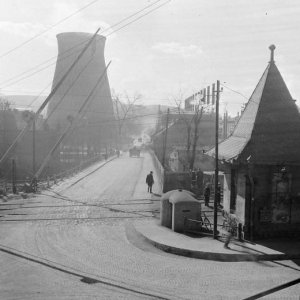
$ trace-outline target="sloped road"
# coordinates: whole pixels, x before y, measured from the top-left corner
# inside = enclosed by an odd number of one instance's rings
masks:
[[[166,254],[144,243],[132,230],[131,223],[137,220],[149,219],[157,214],[159,203],[146,192],[145,179],[147,173],[153,169],[151,157],[145,152],[141,158],[130,158],[124,155],[103,165],[96,165],[73,178],[63,182],[51,190],[30,199],[20,199],[2,203],[0,207],[0,299],[242,299],[272,287],[298,278],[300,273],[297,266],[291,262],[280,262],[284,264],[247,262],[235,263],[224,263],[192,259]],[[271,299],[298,299],[299,285],[272,294]],[[159,192],[156,185],[153,192]]]

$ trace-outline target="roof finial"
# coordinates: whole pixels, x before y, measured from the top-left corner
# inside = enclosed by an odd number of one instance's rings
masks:
[[[271,50],[270,63],[274,63],[274,52],[275,48],[276,48],[274,44],[273,44],[269,46],[270,52]]]

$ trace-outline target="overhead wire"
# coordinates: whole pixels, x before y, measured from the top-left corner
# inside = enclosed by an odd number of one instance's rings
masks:
[[[94,34],[90,40],[81,51],[80,53],[74,62],[69,66],[67,70],[58,83],[54,87],[49,95],[38,109],[32,119],[31,122],[26,123],[25,127],[21,130],[12,143],[8,148],[5,153],[1,156],[0,161],[0,165],[7,158],[9,153],[12,151],[13,147],[15,147],[16,143],[22,138],[33,121],[34,123],[36,119],[39,114],[43,111],[45,107],[48,103],[51,98],[56,92],[61,85],[65,80],[71,71],[73,70],[77,63],[83,55],[94,40],[100,28],[94,33]]]
[[[57,22],[58,23],[55,23],[45,30],[37,34],[32,37],[21,43],[17,46],[6,52],[0,55],[0,58],[2,58],[10,54],[11,53],[27,44],[33,40],[41,36],[47,32],[51,30],[55,27],[59,25],[72,17],[90,6],[99,1],[100,0],[95,0],[80,8],[71,14]]]
[[[221,83],[221,87],[222,86],[235,93],[238,94],[248,100],[250,98],[246,96],[240,92],[229,87]]]
[[[15,84],[36,74],[50,67],[56,63],[55,61],[52,63],[47,65],[40,69],[41,70],[34,71],[35,69],[39,67],[52,60],[57,58],[57,56],[55,56],[39,64],[34,67],[15,76],[1,83],[0,84],[1,85],[11,81],[31,71],[35,72],[19,79],[1,87],[1,89],[2,89]],[[160,5],[155,7],[147,12],[148,13],[143,14],[137,18],[136,18],[115,30],[106,35],[105,37],[107,37],[135,22],[145,16],[156,10],[164,5],[173,0],[168,0]],[[125,18],[113,25],[109,28],[103,30],[101,33],[102,34],[107,31],[111,28],[113,28],[119,25],[125,21],[137,15],[147,9],[162,1],[163,0],[157,0],[138,11]],[[67,53],[86,43],[88,40],[81,42],[77,44],[65,51],[61,53],[62,57],[58,58],[58,62],[67,58],[71,55],[73,55],[73,53],[65,57],[62,56]],[[80,52],[80,49],[75,50]]]
[[[33,103],[35,103],[37,101],[44,91],[46,91],[48,88],[52,83],[52,81],[50,81],[44,89],[29,103],[31,104],[28,104],[28,107],[32,107]]]
[[[48,120],[54,111],[59,106],[63,99],[64,98],[77,80],[80,76],[82,72],[81,71],[77,77],[76,78],[74,82],[73,80],[72,86],[70,86],[64,94],[62,98],[62,99],[60,99],[55,107],[47,118],[47,120]],[[162,6],[167,4],[167,3],[171,1],[172,0],[167,0],[169,1],[165,2],[159,6],[158,6],[153,9],[149,11],[145,14],[143,16],[146,15],[157,9]],[[80,121],[83,117],[87,112],[86,109],[80,117]],[[116,30],[119,30],[123,28],[129,24],[130,24],[134,21],[132,21],[129,23]],[[90,60],[86,66],[84,67],[82,71],[84,71],[91,60]],[[152,3],[152,5],[161,1],[162,0],[155,1],[157,2]],[[140,17],[134,20],[135,21],[141,18],[142,17],[141,15]],[[148,7],[151,6],[151,5],[146,6]],[[89,102],[88,107],[90,104]],[[145,10],[145,9],[146,8],[142,9]],[[135,15],[138,13],[134,14]]]
[[[39,169],[35,174],[35,177],[38,178],[54,152],[63,140],[69,133],[73,126],[73,122],[70,122],[68,126],[67,125],[59,139],[51,149],[47,156],[46,157],[43,161],[42,164]],[[74,123],[79,118],[82,113],[83,110],[86,106],[92,97],[97,87],[102,80],[106,74],[108,68],[109,68],[111,61],[106,67],[99,78],[98,79],[96,83],[91,90],[88,96],[81,105],[79,109],[74,117]]]
[[[111,119],[109,120],[103,120],[95,122],[90,122],[88,123],[88,127],[98,127],[99,125],[119,123],[117,119]],[[124,119],[124,121],[138,119],[146,117],[155,116],[157,116],[157,113],[150,113],[152,114],[137,115],[128,117]],[[86,125],[77,125],[76,128],[79,128],[86,127]],[[163,113],[161,114],[163,115],[167,115],[167,112]],[[174,112],[177,110],[173,110]],[[172,110],[171,111],[172,113]]]
[[[252,100],[250,96],[250,98],[248,97],[247,97],[240,92],[229,87],[224,85],[225,84],[221,84],[221,85],[235,93],[241,95],[243,97],[247,100],[247,103],[243,102],[237,103],[237,102],[234,104],[246,104],[250,102],[254,103],[258,105],[260,104],[256,101]]]
[[[47,116],[45,120],[46,123],[52,115],[56,110],[62,102],[63,100],[74,85],[81,75],[84,72],[91,62],[95,54],[95,52],[91,58],[90,58],[88,62],[80,71],[77,75],[76,77],[68,87],[62,96],[57,102],[54,107]]]
[[[109,35],[119,30],[120,30],[125,27],[134,22],[135,22],[145,16],[156,10],[164,5],[165,5],[171,1],[172,0],[169,0],[165,2],[151,10],[147,11],[147,13],[143,14],[144,15],[138,17],[119,28],[113,32],[109,34]],[[157,3],[160,1],[155,2]]]
[[[160,5],[155,7],[144,14],[127,23],[121,27],[115,30],[107,35],[108,36],[116,32],[138,20],[143,17],[149,14],[153,11],[156,10],[162,6],[166,5],[166,4],[172,0],[168,0]],[[35,38],[43,34],[64,21],[70,18],[76,14],[80,11],[84,9],[98,1],[98,0],[91,2],[67,17],[56,23],[52,27],[47,30],[42,32],[34,37],[28,40],[26,43]],[[55,62],[45,66],[42,68],[37,70],[32,73],[13,82],[1,88],[2,89],[9,86],[13,85],[46,69],[55,64]],[[112,26],[111,28],[115,27],[121,24],[125,21],[137,15],[141,12],[156,4],[162,0],[159,0],[154,2],[133,14],[123,19]],[[14,77],[3,82],[2,84],[10,81],[22,75],[34,70],[38,67],[52,60],[54,58],[51,58],[40,64]],[[221,85],[228,89],[240,95],[246,99],[249,99],[245,95],[223,84]],[[84,43],[85,41],[74,46],[63,53],[62,55],[70,51]],[[57,60],[62,60],[67,58],[74,54],[72,53],[65,57],[60,58]],[[163,99],[166,101],[171,101],[168,99]],[[102,33],[109,29],[105,29]],[[19,48],[22,46],[20,45],[17,47]],[[43,93],[41,92],[39,96]],[[26,106],[31,106],[30,104]],[[38,99],[36,98],[34,101]],[[14,49],[10,50],[13,51]],[[78,51],[80,50],[75,50]]]
[[[167,3],[171,1],[172,0],[169,0],[165,2],[149,11],[147,11],[147,13],[142,15],[121,27],[122,28],[119,28],[113,32],[109,34],[107,35],[109,35],[119,30],[120,30],[126,26],[127,26],[130,24],[131,24],[144,16],[149,14],[153,11],[156,10],[162,6],[167,4]],[[50,116],[47,117],[47,121],[48,120],[56,108],[59,106],[63,99],[79,77],[82,72],[80,72],[75,81],[73,81],[72,85],[69,87],[63,96],[62,99],[60,99],[54,109],[51,113]],[[140,12],[161,1],[162,0],[159,0],[147,6],[138,12],[137,12],[129,17],[125,18],[124,20],[117,23],[116,25],[120,24],[121,23],[125,20],[130,18],[135,15],[136,15]],[[33,101],[33,102],[37,100],[37,98],[36,97]],[[86,65],[82,71],[86,68],[87,65]],[[35,73],[40,71],[39,70],[35,72]],[[44,90],[41,92],[42,93]],[[90,61],[89,62],[90,64]]]

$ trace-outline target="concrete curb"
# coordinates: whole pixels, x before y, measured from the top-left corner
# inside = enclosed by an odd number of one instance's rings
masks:
[[[277,254],[269,254],[265,253],[255,254],[248,254],[222,253],[194,250],[172,246],[156,241],[148,236],[142,232],[133,224],[136,231],[148,242],[157,248],[165,252],[181,256],[199,259],[227,262],[255,261],[264,261],[285,260],[300,259],[300,253],[296,254],[287,254],[283,253]]]

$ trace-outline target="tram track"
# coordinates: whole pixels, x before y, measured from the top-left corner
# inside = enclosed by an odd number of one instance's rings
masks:
[[[106,217],[79,217],[59,218],[36,218],[16,219],[0,219],[0,222],[24,222],[43,221],[66,221],[71,220],[75,221],[84,220],[86,221],[89,220],[93,221],[97,220],[99,221],[109,219],[130,219],[149,218],[153,218],[153,216],[108,216]]]
[[[131,214],[138,215],[133,217],[128,216],[124,216],[120,217],[121,216],[91,217],[73,217],[75,218],[70,217],[66,218],[29,218],[19,219],[21,218],[15,219],[1,219],[1,217],[16,215],[15,213],[5,213],[2,215],[0,215],[0,222],[16,222],[21,221],[19,222],[30,221],[49,221],[54,220],[52,221],[67,220],[91,220],[114,219],[119,219],[142,218],[151,218],[155,216],[150,216],[144,213],[153,212],[150,210],[138,210],[140,211],[135,210],[133,211],[114,208],[110,206],[127,205],[135,205],[138,203],[126,204],[127,203],[97,204],[87,203],[86,201],[82,201],[75,199],[71,199],[56,192],[53,192],[57,195],[53,197],[61,200],[73,203],[72,205],[57,205],[53,206],[49,205],[44,206],[46,208],[51,208],[49,207],[57,208],[61,208],[78,207],[82,208],[89,207],[102,208],[115,213]],[[44,207],[40,206],[35,207],[29,206],[23,207],[25,206],[20,205],[20,207],[15,207],[11,209],[13,211],[17,209],[38,209]],[[52,197],[52,195],[46,194],[40,194],[48,197]],[[153,204],[148,202],[149,203],[139,203],[144,205]],[[25,214],[17,214],[20,215],[27,215]]]
[[[88,203],[88,202],[70,198],[59,194],[60,193],[54,193],[56,194],[55,198],[58,198],[63,201],[71,202],[73,204],[67,205],[48,205],[28,206],[24,206],[27,204],[21,204],[17,207],[14,207],[10,209],[0,210],[0,222],[13,222],[54,221],[83,220],[87,221],[92,220],[90,221],[109,219],[125,219],[148,218],[153,218],[156,210],[127,210],[116,208],[116,206],[123,206],[147,205],[153,204],[152,202],[138,203],[106,203],[98,204]],[[136,216],[123,216],[87,217],[72,217],[62,218],[58,217],[40,218],[35,218],[31,216],[35,215],[40,215],[38,214],[34,214],[18,213],[14,211],[26,209],[24,211],[31,209],[31,210],[47,208],[47,209],[52,208],[77,208],[85,208],[90,207],[101,208],[109,211],[113,213],[120,213],[124,214],[135,215]],[[14,216],[18,216],[23,216],[27,215],[32,217],[24,218],[8,219],[4,217]],[[45,196],[50,197],[52,195],[45,194],[41,194]],[[144,214],[146,213],[152,213],[152,215]]]
[[[62,272],[66,274],[80,278],[80,281],[87,284],[101,284],[105,285],[143,296],[149,297],[154,299],[169,300],[174,299],[174,296],[168,295],[163,295],[153,291],[146,291],[145,287],[138,287],[130,286],[127,282],[122,282],[103,276],[89,273],[61,264],[60,263],[21,251],[0,244],[0,252],[1,252],[35,263],[52,269],[56,271]]]

